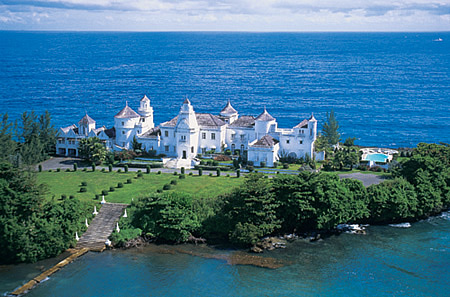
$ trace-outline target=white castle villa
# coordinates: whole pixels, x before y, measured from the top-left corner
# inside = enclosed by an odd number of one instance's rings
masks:
[[[140,101],[140,106],[137,113],[127,105],[114,116],[114,127],[110,129],[103,127],[97,128],[94,120],[86,114],[78,123],[64,128],[59,129],[56,147],[58,155],[69,156],[78,156],[78,141],[83,138],[92,137],[98,137],[105,145],[108,150],[117,151],[131,149],[134,137],[141,145],[144,150],[155,150],[157,154],[162,154],[168,157],[165,161],[166,167],[184,167],[189,168],[197,163],[196,156],[208,152],[213,151],[218,153],[228,149],[234,153],[237,149],[241,154],[247,152],[248,161],[253,161],[256,166],[260,166],[261,162],[265,162],[266,166],[272,167],[280,154],[284,154],[297,157],[314,156],[314,144],[317,134],[317,122],[312,114],[309,119],[305,119],[291,129],[285,129],[279,128],[275,118],[270,115],[266,109],[257,117],[244,115],[240,117],[229,101],[218,115],[207,113],[196,113],[189,100],[185,99],[176,117],[155,127],[153,119],[153,109],[148,98],[144,96]]]

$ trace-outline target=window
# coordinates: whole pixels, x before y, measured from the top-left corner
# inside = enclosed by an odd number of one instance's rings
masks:
[[[122,126],[124,126],[124,121],[122,121]]]
[[[214,140],[215,140],[215,133],[211,133],[211,139]]]
[[[312,136],[313,131],[314,130],[310,129],[310,135]]]
[[[192,145],[191,149],[191,153],[194,153],[194,147]]]
[[[180,141],[181,140],[182,141],[186,141],[186,136],[185,135],[181,135]]]
[[[169,132],[167,131],[165,131],[165,135],[164,133],[165,137],[168,137],[169,136]]]
[[[286,144],[289,144],[290,142],[290,140],[288,138],[286,141]]]
[[[122,131],[122,134],[125,134],[125,131]]]
[[[145,122],[145,118],[142,118],[142,122]]]
[[[235,136],[235,134],[231,134],[231,140],[234,140]]]
[[[169,146],[166,145],[165,148],[165,152],[168,152],[169,150]]]
[[[303,144],[303,141],[301,140],[300,139],[299,144]]]
[[[206,133],[202,133],[202,139],[206,139]]]
[[[140,132],[138,129],[137,131],[138,135]]]
[[[206,148],[202,148],[202,154],[206,154]]]
[[[240,140],[243,141],[245,139],[245,135],[243,134],[240,135]]]

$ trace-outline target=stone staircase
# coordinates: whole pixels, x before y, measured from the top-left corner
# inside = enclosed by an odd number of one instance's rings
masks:
[[[92,221],[87,230],[81,237],[77,244],[76,248],[78,249],[87,248],[94,251],[102,251],[105,247],[105,242],[110,235],[114,230],[118,221],[123,213],[124,213],[124,209],[128,206],[127,204],[111,203],[104,203],[99,212]]]

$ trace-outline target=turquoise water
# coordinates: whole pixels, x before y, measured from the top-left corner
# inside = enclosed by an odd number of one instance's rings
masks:
[[[172,249],[152,246],[147,248],[103,252],[102,254],[89,253],[55,274],[48,280],[31,291],[27,296],[209,296],[448,296],[450,286],[448,282],[450,261],[449,252],[450,243],[448,231],[450,227],[449,212],[442,216],[413,224],[411,228],[395,228],[387,226],[369,226],[367,235],[344,234],[313,243],[299,241],[289,244],[287,249],[264,253],[264,257],[273,257],[283,262],[284,266],[277,269],[269,269],[246,265],[229,265],[225,259],[237,252],[226,250],[217,250],[205,247],[185,245]],[[210,257],[217,257],[221,259],[207,258],[180,253],[176,249],[186,252],[202,253]]]
[[[365,160],[369,161],[382,162],[386,162],[386,161],[388,157],[387,155],[378,153],[374,153],[376,154],[368,154],[365,158]]]

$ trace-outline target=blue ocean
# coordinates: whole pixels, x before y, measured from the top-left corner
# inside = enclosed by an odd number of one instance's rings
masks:
[[[0,32],[0,113],[7,112],[13,120],[19,119],[22,112],[33,110],[39,113],[49,109],[56,127],[77,123],[86,111],[98,124],[112,127],[114,115],[127,103],[137,109],[139,100],[145,93],[151,100],[157,124],[176,116],[185,97],[190,99],[196,111],[218,113],[229,99],[240,114],[257,115],[265,108],[277,119],[280,127],[292,127],[313,112],[321,127],[329,110],[334,109],[343,137],[358,137],[356,144],[381,147],[411,147],[420,142],[450,142],[450,33],[161,33]],[[371,225],[366,236],[344,234],[313,243],[298,241],[289,244],[287,248],[263,254],[283,262],[282,268],[272,269],[243,265],[230,265],[227,261],[236,251],[182,245],[184,252],[147,248],[87,254],[61,270],[28,294],[32,296],[449,296],[449,236],[450,222],[448,212],[439,217],[416,223],[406,229]],[[0,267],[0,294],[11,291],[35,276],[58,259],[36,263]]]
[[[201,33],[156,33],[10,32],[2,31],[0,37],[0,110],[9,114],[12,119],[17,119],[23,111],[34,110],[41,114],[45,109],[51,112],[56,127],[77,123],[86,112],[97,121],[97,125],[111,127],[114,115],[128,102],[131,107],[137,108],[139,99],[145,94],[151,99],[157,124],[176,116],[185,97],[189,97],[197,112],[219,113],[229,99],[241,115],[259,115],[265,106],[278,121],[280,127],[292,127],[313,112],[321,127],[326,118],[326,113],[334,109],[344,138],[357,136],[359,145],[390,147],[409,147],[421,142],[450,142],[450,33]]]

